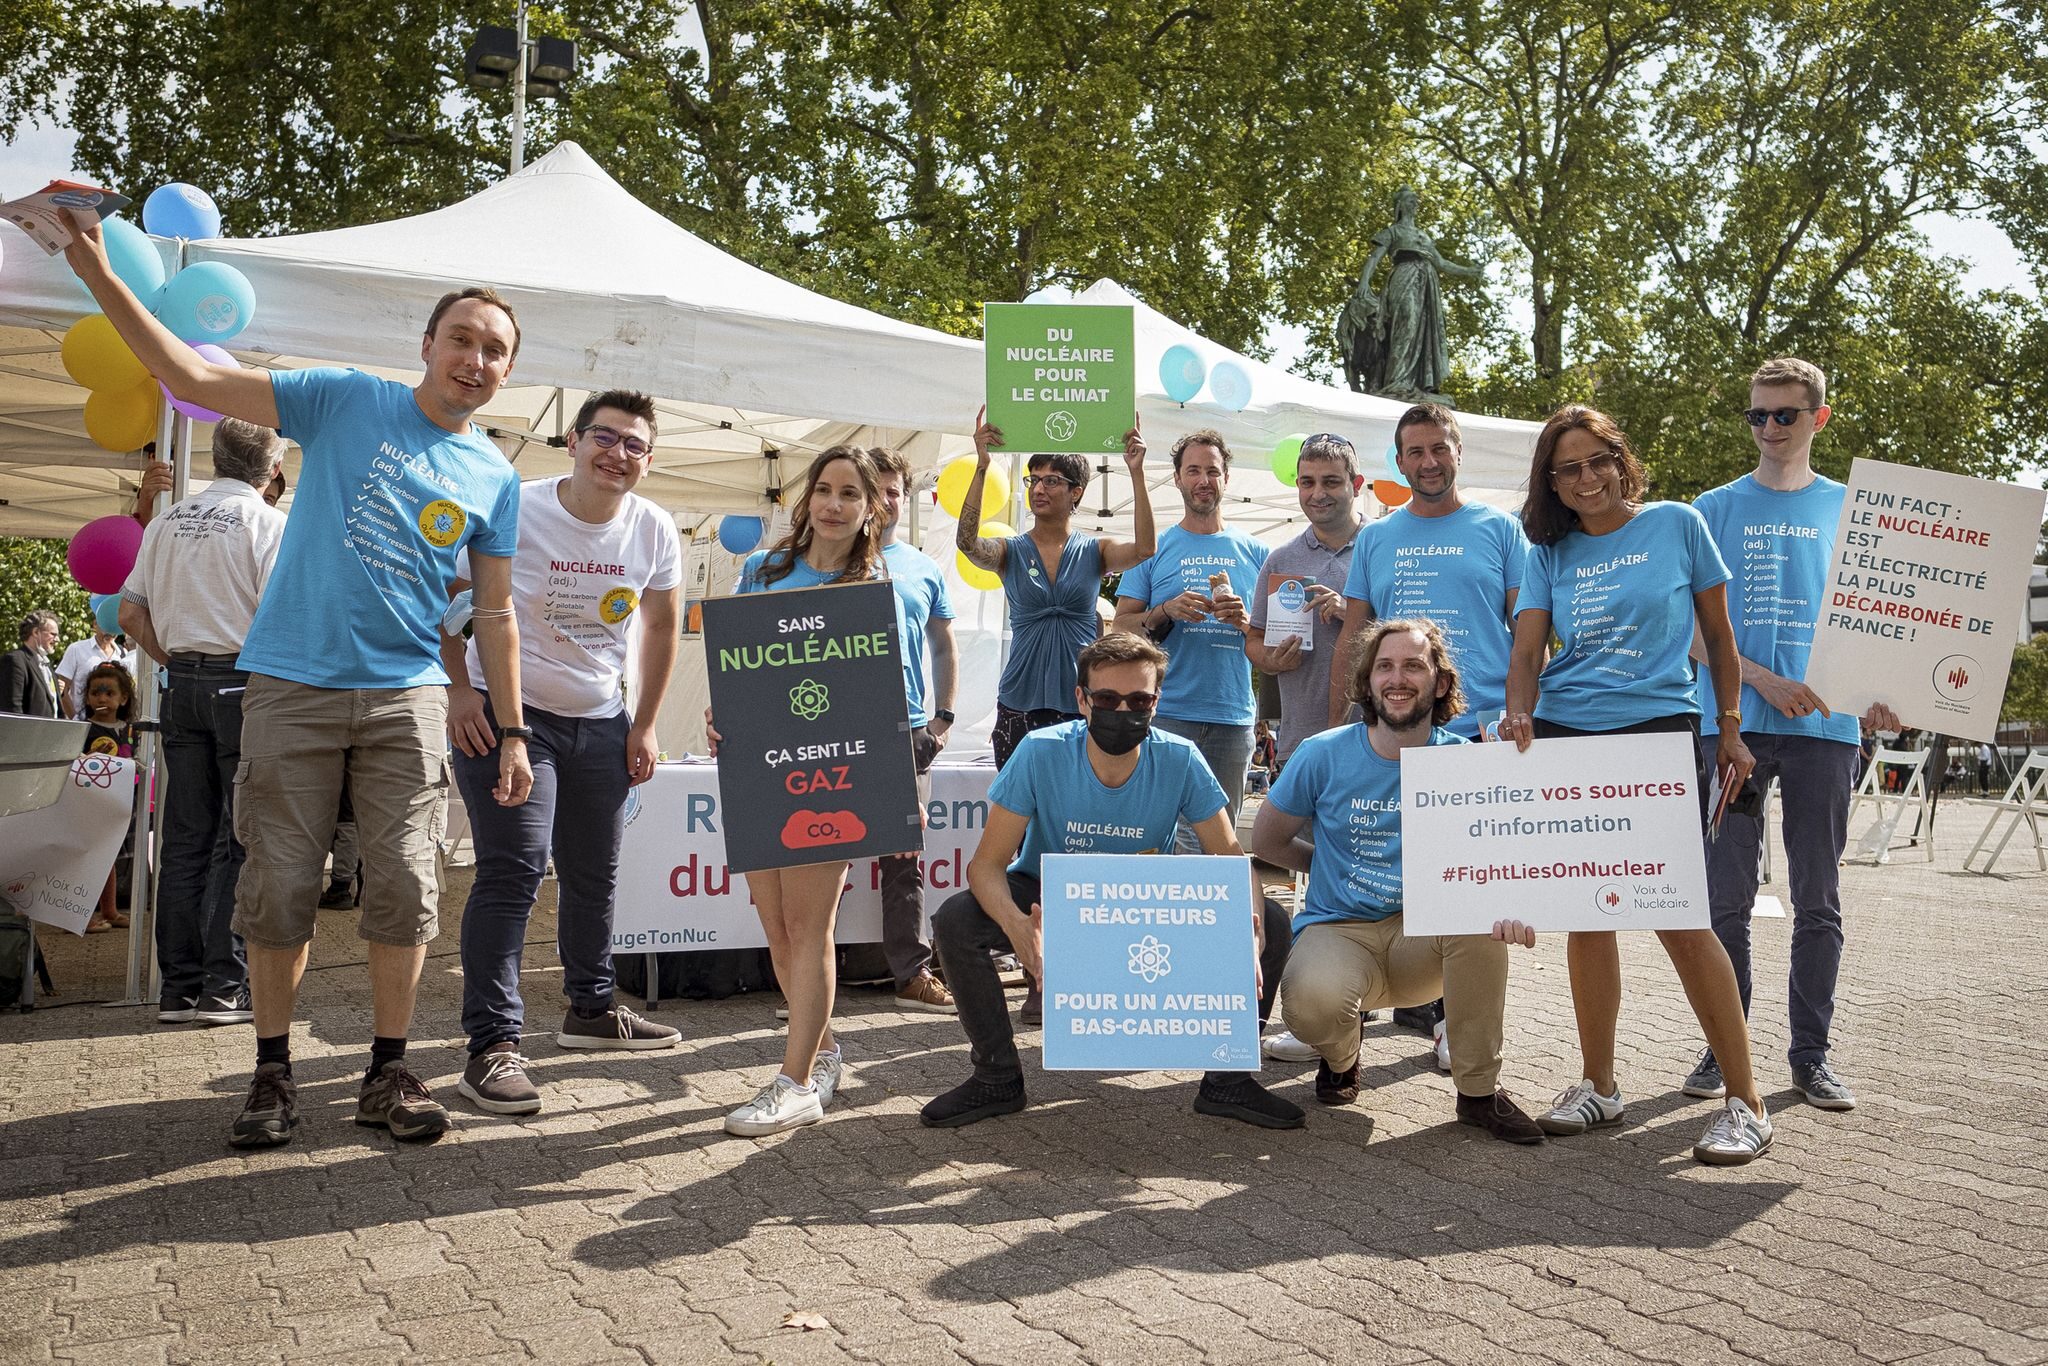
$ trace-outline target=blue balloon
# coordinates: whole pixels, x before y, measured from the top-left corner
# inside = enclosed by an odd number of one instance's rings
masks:
[[[156,246],[142,230],[122,219],[108,218],[101,224],[106,251],[112,271],[147,307],[154,308],[165,282],[165,267]]]
[[[1175,344],[1162,353],[1159,369],[1160,380],[1167,397],[1176,403],[1186,403],[1196,395],[1207,377],[1205,364],[1194,349],[1184,344]]]
[[[220,235],[221,215],[210,195],[194,186],[182,183],[171,183],[160,187],[149,196],[143,208],[143,224],[149,232],[158,236],[194,240],[214,238]]]
[[[717,539],[725,549],[735,554],[745,555],[756,549],[762,538],[764,529],[762,519],[758,517],[729,515],[722,518],[717,529]]]
[[[216,262],[203,262],[184,268],[168,281],[155,311],[160,321],[182,340],[192,343],[223,343],[243,331],[252,319],[255,307],[253,289],[244,275],[231,266]]]
[[[1398,442],[1390,442],[1385,459],[1388,479],[1404,488],[1411,487],[1408,480],[1399,468],[1398,461]]]
[[[1229,411],[1242,411],[1250,402],[1252,389],[1250,376],[1242,367],[1231,361],[1221,361],[1209,372],[1208,381],[1211,394],[1217,404]]]
[[[119,613],[121,598],[117,593],[107,595],[92,595],[89,601],[92,614],[101,631],[111,635],[120,634]]]

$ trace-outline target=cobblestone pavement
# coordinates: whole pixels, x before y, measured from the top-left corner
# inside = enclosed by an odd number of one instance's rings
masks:
[[[1829,1115],[1799,1103],[1783,1064],[1788,920],[1758,920],[1757,1043],[1777,1147],[1748,1168],[1710,1171],[1686,1156],[1711,1108],[1676,1091],[1697,1042],[1688,1009],[1653,937],[1628,937],[1621,1069],[1630,1122],[1602,1135],[1513,1149],[1452,1123],[1452,1091],[1417,1034],[1368,1030],[1362,1103],[1339,1111],[1315,1106],[1309,1068],[1267,1072],[1312,1112],[1306,1131],[1274,1133],[1192,1114],[1189,1076],[1042,1074],[1029,1047],[1031,1110],[955,1132],[919,1128],[917,1106],[966,1074],[966,1047],[951,1018],[897,1013],[887,992],[848,991],[840,1015],[855,1078],[824,1124],[766,1141],[724,1136],[720,1116],[771,1076],[780,1048],[771,995],[664,1006],[686,1043],[664,1054],[586,1055],[529,1040],[548,1109],[527,1120],[481,1116],[454,1094],[461,1059],[453,913],[431,959],[411,1059],[456,1112],[458,1128],[439,1145],[406,1148],[349,1121],[371,1030],[352,914],[325,914],[294,1038],[305,1120],[290,1147],[242,1156],[222,1142],[252,1065],[250,1028],[157,1027],[153,1011],[85,1003],[116,991],[124,933],[52,945],[62,1008],[0,1018],[0,1362],[500,1361],[1013,1363],[1584,1362],[2028,1362],[2048,1359],[2047,877],[2008,852],[2003,879],[1957,871],[1977,818],[1945,812],[1941,859],[1847,871],[1848,939],[1835,1058],[1863,1100],[1853,1115]],[[1577,1077],[1561,935],[1514,960],[1505,1083],[1531,1105]],[[552,1026],[558,1009],[551,911],[536,917],[525,984],[535,1022]]]

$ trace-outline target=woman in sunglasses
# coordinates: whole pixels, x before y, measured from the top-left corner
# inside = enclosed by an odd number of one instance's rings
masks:
[[[1683,503],[1641,501],[1647,482],[1642,466],[1613,418],[1584,405],[1567,405],[1550,418],[1537,439],[1522,520],[1532,546],[1517,607],[1501,736],[1524,749],[1536,738],[1680,731],[1692,737],[1703,815],[1707,785],[1689,657],[1696,625],[1706,651],[1718,711],[1738,714],[1739,673],[1724,587],[1731,576],[1701,515]],[[1754,1081],[1749,1039],[1733,968],[1712,929],[1658,931],[1726,1078],[1727,1102],[1692,1151],[1698,1160],[1719,1166],[1745,1163],[1769,1147],[1773,1132]],[[1621,983],[1618,947],[1614,932],[1572,932],[1568,940],[1568,961],[1583,1062],[1583,1079],[1565,1090],[1538,1122],[1548,1133],[1566,1135],[1621,1122],[1624,1108],[1613,1071]],[[1754,764],[1737,728],[1730,726],[1717,736],[1715,764],[1724,783],[1738,788]],[[1561,646],[1545,665],[1545,651],[1554,631]]]

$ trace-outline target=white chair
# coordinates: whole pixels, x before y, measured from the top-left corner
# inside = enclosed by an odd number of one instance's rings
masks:
[[[1914,820],[1905,840],[1906,847],[1921,847],[1930,862],[1934,860],[1933,831],[1926,819],[1927,790],[1925,769],[1931,750],[1910,751],[1878,748],[1874,753],[1854,794],[1846,825],[1853,831],[1858,814],[1867,801],[1874,807],[1876,820],[1842,862],[1867,858],[1879,865],[1888,863],[1896,842],[1899,823],[1910,812]],[[1885,774],[1896,771],[1904,777],[1898,792],[1886,791]]]
[[[2048,832],[2048,753],[2030,753],[2001,798],[1965,798],[1965,804],[1991,808],[1990,818],[1963,862],[1964,870],[1989,875],[2005,847],[2024,823],[2029,829],[2039,869],[2048,871],[2048,840],[2044,840],[2044,832]],[[1981,853],[1986,854],[1983,868],[1971,867]],[[1986,852],[1985,845],[1997,834],[1997,842]]]

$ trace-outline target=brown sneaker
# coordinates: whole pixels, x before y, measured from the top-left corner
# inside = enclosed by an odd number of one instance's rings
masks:
[[[1503,1141],[1520,1144],[1535,1144],[1543,1142],[1543,1130],[1516,1105],[1505,1089],[1499,1089],[1490,1097],[1473,1097],[1459,1094],[1456,1105],[1458,1123],[1481,1128],[1494,1137]]]
[[[398,1140],[425,1142],[439,1138],[449,1128],[449,1116],[445,1108],[433,1100],[427,1087],[397,1059],[386,1063],[374,1079],[365,1080],[355,1120],[359,1125],[386,1127]]]
[[[895,1002],[899,1009],[927,1011],[938,1013],[956,1013],[956,1004],[948,988],[928,971],[922,971],[895,995]]]
[[[245,1107],[234,1121],[228,1143],[236,1148],[256,1148],[276,1146],[288,1142],[297,1123],[296,1088],[288,1066],[280,1063],[265,1063],[255,1070]]]
[[[1359,1068],[1357,1062],[1342,1073],[1334,1072],[1325,1060],[1319,1058],[1315,1089],[1317,1100],[1326,1105],[1347,1105],[1356,1102],[1359,1092]]]

